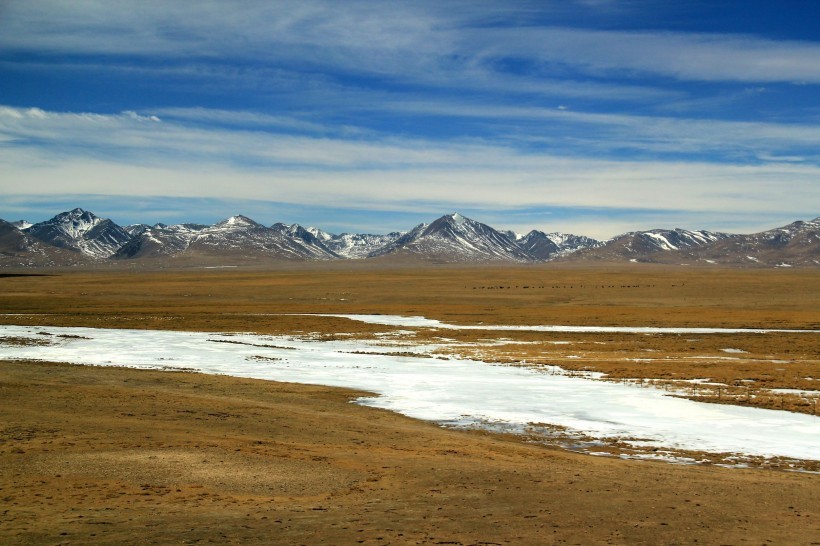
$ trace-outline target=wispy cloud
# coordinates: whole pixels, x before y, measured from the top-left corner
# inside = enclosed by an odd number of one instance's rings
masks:
[[[521,28],[515,29],[494,29],[488,33],[477,30],[463,33],[467,49],[478,51],[487,59],[504,58],[514,55],[526,56],[545,63],[553,63],[604,76],[616,71],[622,76],[626,70],[634,72],[636,77],[648,74],[659,75],[682,80],[764,82],[820,83],[820,44],[795,41],[777,41],[748,36],[659,32],[640,32],[585,30],[562,28]]]
[[[109,149],[113,155],[126,153],[143,158],[193,157],[252,166],[366,168],[442,167],[465,164],[488,168],[513,158],[523,167],[543,153],[586,157],[626,150],[652,155],[708,154],[713,161],[736,163],[785,161],[819,163],[816,145],[820,140],[820,126],[589,113],[553,108],[512,107],[435,102],[379,104],[376,108],[451,118],[457,117],[478,118],[497,125],[497,134],[508,133],[503,145],[491,144],[481,138],[437,140],[383,135],[352,126],[329,126],[289,116],[274,116],[255,112],[188,108],[161,109],[147,114],[128,112],[113,115],[49,112],[34,108],[0,107],[0,137],[8,143],[45,147],[77,153],[84,148],[100,155]],[[541,142],[550,146],[531,148],[532,144]]]
[[[172,59],[257,59],[303,70],[349,71],[386,76],[428,84],[443,84],[461,76],[474,85],[476,73],[515,75],[498,61],[511,58],[541,63],[540,72],[551,65],[599,75],[655,74],[681,80],[820,83],[820,47],[817,43],[767,39],[752,36],[696,33],[580,29],[542,24],[487,25],[503,16],[514,22],[515,4],[472,3],[467,10],[461,3],[399,2],[345,2],[344,7],[325,1],[244,2],[226,7],[223,2],[205,1],[196,4],[148,1],[118,5],[105,1],[87,1],[80,5],[45,0],[32,3],[10,3],[4,7],[5,16],[0,24],[0,48],[9,51],[91,55],[159,55]]]

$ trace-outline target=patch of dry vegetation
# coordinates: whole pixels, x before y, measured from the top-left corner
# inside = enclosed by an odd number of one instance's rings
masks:
[[[2,361],[0,370],[0,541],[5,544],[112,543],[401,544],[529,544],[562,543],[668,544],[764,542],[807,545],[816,539],[819,475],[683,466],[583,456],[481,432],[458,432],[348,402],[363,393],[328,388],[192,374]]]

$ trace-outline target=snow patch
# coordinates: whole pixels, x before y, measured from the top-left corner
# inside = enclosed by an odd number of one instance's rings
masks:
[[[820,459],[820,431],[816,417],[802,414],[719,404],[705,404],[666,395],[664,391],[559,374],[553,375],[529,368],[489,364],[469,359],[444,360],[407,356],[403,354],[360,354],[373,346],[361,340],[314,341],[282,336],[139,330],[17,326],[0,326],[0,334],[40,340],[43,333],[75,336],[47,346],[21,345],[0,347],[0,358],[54,361],[106,366],[110,365],[157,369],[193,369],[205,373],[352,388],[378,393],[376,397],[360,399],[361,404],[395,411],[412,417],[444,423],[496,423],[507,427],[527,428],[532,423],[549,423],[592,438],[617,439],[640,446],[811,460]]]
[[[820,330],[759,329],[737,328],[665,327],[590,326],[544,325],[521,326],[517,325],[455,325],[419,316],[376,315],[358,314],[313,314],[309,316],[322,316],[348,319],[366,323],[390,326],[460,330],[519,331],[578,333],[627,333],[650,334],[660,333],[687,334],[755,333],[820,333]]]

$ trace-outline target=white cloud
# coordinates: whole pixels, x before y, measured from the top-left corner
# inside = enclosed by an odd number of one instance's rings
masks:
[[[464,32],[464,48],[479,51],[487,58],[522,55],[546,62],[576,67],[597,74],[625,73],[653,74],[684,80],[766,82],[820,83],[820,44],[811,42],[777,41],[748,36],[659,32],[604,31],[560,28],[518,28],[514,29],[496,29],[487,33],[480,31]]]
[[[56,162],[43,152],[13,153],[0,151],[0,190],[3,194],[58,195],[164,196],[272,201],[316,207],[407,212],[420,209],[483,209],[499,211],[527,208],[594,208],[612,211],[602,216],[596,228],[584,233],[601,237],[614,235],[612,223],[624,223],[618,211],[665,210],[692,217],[724,218],[739,215],[778,215],[792,218],[797,214],[811,215],[812,204],[820,203],[820,190],[816,184],[820,169],[783,165],[760,167],[741,167],[720,165],[611,162],[542,157],[520,164],[513,155],[493,168],[475,168],[466,161],[460,166],[406,168],[399,170],[292,170],[272,168],[264,171],[250,171],[223,164],[177,163],[173,165],[148,165],[79,158]]]
[[[197,198],[278,202],[308,207],[406,212],[461,209],[497,211],[556,208],[602,210],[592,221],[582,216],[565,225],[585,228],[584,235],[610,237],[631,225],[633,229],[658,226],[638,224],[651,211],[703,219],[704,224],[683,227],[713,227],[730,218],[813,217],[820,202],[820,166],[779,155],[766,164],[752,165],[657,159],[645,161],[595,159],[594,154],[561,155],[476,140],[437,141],[417,138],[326,136],[308,124],[305,133],[293,134],[256,130],[259,126],[298,125],[298,120],[244,112],[211,111],[200,109],[166,110],[159,115],[131,112],[109,115],[0,107],[0,195],[48,196],[52,195]],[[663,119],[652,122],[627,116],[601,116],[554,109],[541,111],[542,116],[592,125],[591,134],[609,126],[633,141],[677,142],[693,139],[692,148],[734,139],[733,146],[754,148],[760,141],[775,149],[818,141],[818,128]],[[530,110],[479,111],[480,115],[533,116]],[[550,229],[534,222],[530,227]],[[630,210],[631,219],[622,218]]]
[[[461,80],[468,85],[493,85],[499,72],[495,61],[510,57],[569,67],[596,75],[617,73],[621,76],[653,74],[683,80],[716,81],[820,83],[820,43],[781,41],[741,35],[587,30],[574,28],[522,25],[500,28],[483,25],[487,20],[516,20],[517,8],[498,3],[472,3],[468,9],[456,3],[408,2],[346,2],[342,9],[336,1],[247,1],[240,4],[220,2],[90,1],[66,3],[44,0],[36,2],[15,2],[4,5],[4,17],[0,18],[0,49],[83,54],[158,56],[168,59],[204,59],[217,60],[256,59],[309,72],[317,67],[331,67],[335,70],[384,75],[406,81],[444,84]],[[525,76],[518,79],[532,87],[545,75],[540,73],[527,84]]]

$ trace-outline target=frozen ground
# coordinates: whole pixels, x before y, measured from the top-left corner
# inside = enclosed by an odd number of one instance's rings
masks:
[[[393,349],[360,340],[320,341],[278,336],[135,330],[15,326],[0,326],[0,359],[26,359],[100,365],[197,370],[206,373],[354,388],[377,393],[376,397],[359,400],[363,404],[393,410],[412,417],[450,424],[476,424],[508,430],[523,430],[533,423],[568,428],[571,433],[594,439],[620,439],[639,447],[812,460],[820,460],[820,419],[808,415],[727,405],[700,403],[670,396],[661,390],[545,373],[537,370],[465,360],[445,360],[405,355],[415,352],[422,356],[429,348],[400,346]],[[417,326],[396,320],[393,325]],[[386,354],[394,350],[403,355]]]
[[[699,334],[775,333],[820,333],[818,330],[757,329],[717,328],[682,327],[640,327],[608,326],[524,325],[453,325],[436,320],[418,316],[374,315],[356,314],[317,314],[321,316],[344,318],[372,324],[409,327],[423,327],[440,329],[463,330],[522,331],[578,333],[643,333],[654,334],[658,333]]]

